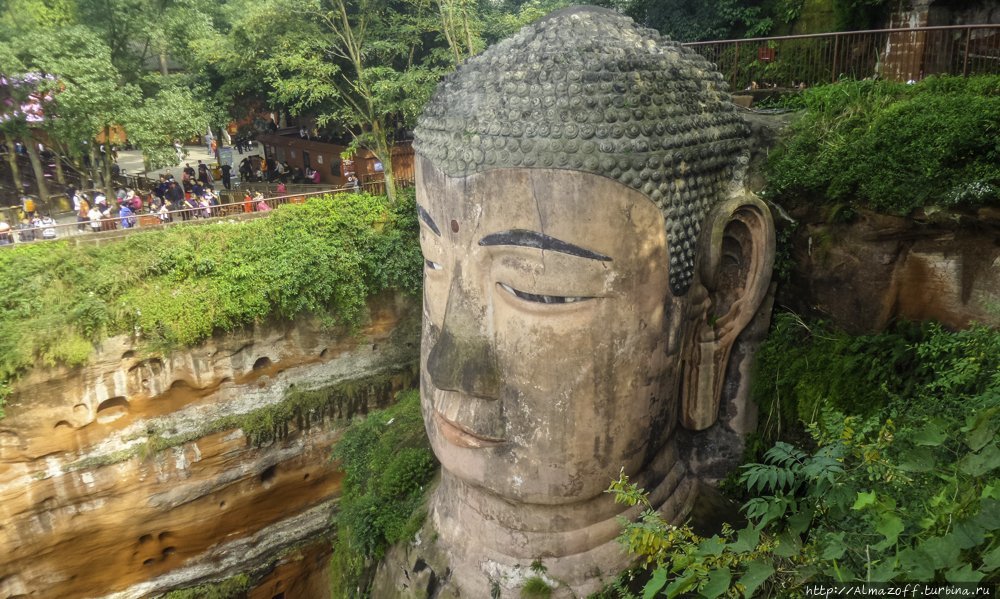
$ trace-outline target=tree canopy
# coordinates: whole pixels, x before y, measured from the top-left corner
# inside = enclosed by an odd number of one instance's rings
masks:
[[[142,149],[149,169],[170,165],[177,159],[171,147],[173,139],[188,139],[254,114],[276,112],[316,126],[354,150],[368,149],[385,164],[390,195],[393,191],[390,154],[395,141],[408,134],[439,77],[484,48],[571,0],[190,0],[8,0],[0,8],[0,72],[10,75],[41,74],[54,76],[45,91],[52,95],[41,137],[60,154],[81,159],[93,151],[93,143],[113,125],[125,126],[130,141]],[[725,37],[763,35],[794,20],[802,12],[805,0],[716,0],[702,3],[679,0],[591,0],[596,4],[611,7],[680,41]],[[833,0],[844,25],[856,25],[887,5],[887,0]],[[2,143],[31,136],[20,119],[4,120]]]

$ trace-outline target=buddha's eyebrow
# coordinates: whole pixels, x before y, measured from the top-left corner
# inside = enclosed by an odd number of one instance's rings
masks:
[[[417,210],[419,218],[433,231],[436,235],[441,236],[440,230],[432,218],[426,210],[421,206],[417,204]]]
[[[539,232],[517,229],[488,234],[479,241],[479,246],[519,246],[553,251],[584,258],[602,261],[613,261],[610,257],[552,237]]]

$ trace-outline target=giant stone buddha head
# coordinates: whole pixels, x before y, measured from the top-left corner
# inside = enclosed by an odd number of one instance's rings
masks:
[[[722,78],[704,58],[611,11],[589,7],[559,10],[465,63],[439,85],[416,128],[417,200],[425,265],[421,392],[427,434],[444,470],[431,515],[444,543],[475,572],[465,584],[474,593],[496,584],[516,588],[515,566],[540,559],[575,592],[588,591],[626,562],[614,542],[620,509],[604,491],[621,470],[650,491],[652,500],[670,518],[682,518],[691,500],[691,483],[673,443],[676,424],[699,431],[715,423],[730,348],[761,302],[768,285],[773,255],[773,227],[766,207],[742,190],[747,128],[729,99]]]

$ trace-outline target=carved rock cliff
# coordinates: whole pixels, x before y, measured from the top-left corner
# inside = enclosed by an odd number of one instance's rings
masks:
[[[388,296],[369,301],[369,317],[357,332],[338,331],[304,319],[220,335],[194,348],[152,354],[127,336],[104,341],[85,366],[77,368],[38,368],[20,379],[0,424],[0,597],[144,597],[249,571],[257,587],[250,596],[267,598],[325,586],[322,581],[310,580],[302,572],[323,572],[323,543],[309,543],[328,534],[342,475],[329,458],[330,449],[351,417],[388,404],[398,389],[414,384],[420,314],[413,299]]]

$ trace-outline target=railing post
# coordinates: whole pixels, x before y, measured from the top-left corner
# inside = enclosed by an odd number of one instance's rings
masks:
[[[971,27],[967,27],[965,32],[966,34],[966,41],[964,53],[963,64],[963,77],[967,76],[968,72],[968,62],[970,46],[971,38]]]
[[[733,69],[732,73],[731,88],[735,89],[737,85],[737,77],[739,70],[740,43],[736,40],[735,47],[735,55]]]
[[[832,62],[831,78],[831,82],[835,83],[837,80],[838,60],[839,44],[841,35],[839,33],[834,36],[834,44]]]

